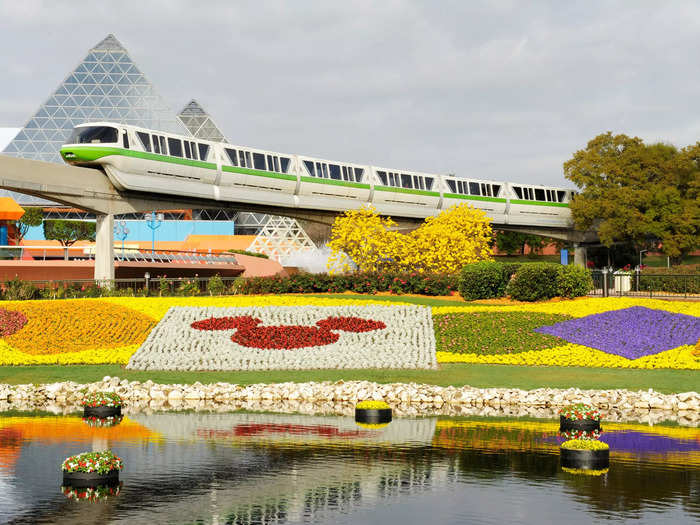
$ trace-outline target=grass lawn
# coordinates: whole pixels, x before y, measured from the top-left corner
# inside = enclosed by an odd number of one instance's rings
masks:
[[[651,388],[660,392],[669,393],[700,390],[700,373],[690,370],[650,370],[567,367],[535,367],[508,365],[469,364],[443,364],[440,370],[431,371],[419,370],[341,370],[210,372],[128,371],[118,365],[72,365],[10,366],[0,367],[0,382],[12,384],[72,381],[83,383],[100,380],[106,375],[144,382],[149,379],[159,383],[202,383],[225,382],[241,384],[288,382],[355,380],[369,380],[382,383],[401,382],[412,382],[432,384],[443,386],[504,387],[531,389],[542,387],[561,388],[645,390]]]

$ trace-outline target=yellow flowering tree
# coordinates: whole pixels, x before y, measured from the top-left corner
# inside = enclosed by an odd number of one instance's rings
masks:
[[[364,207],[357,210],[350,210],[335,219],[329,244],[331,251],[328,266],[330,270],[350,271],[350,261],[362,272],[409,271],[444,273],[455,273],[465,264],[487,259],[492,256],[492,232],[489,219],[484,212],[465,204],[446,209],[439,216],[427,218],[423,225],[406,235],[392,230],[396,225],[391,219],[381,217],[373,207]]]

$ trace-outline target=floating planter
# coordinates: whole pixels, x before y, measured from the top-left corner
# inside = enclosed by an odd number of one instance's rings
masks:
[[[121,409],[123,402],[122,398],[118,394],[111,392],[95,392],[85,396],[82,403],[84,409],[83,418],[105,418],[121,416]]]
[[[583,440],[575,439],[563,442],[560,449],[560,458],[562,468],[592,471],[601,471],[609,468],[609,447],[606,443],[595,440]]]
[[[82,419],[88,426],[98,428],[102,428],[113,427],[121,423],[124,417],[120,416],[112,416],[103,418],[97,417],[83,417]]]
[[[94,487],[76,488],[72,486],[62,486],[61,490],[66,498],[77,501],[85,501],[94,502],[103,501],[120,495],[122,484],[120,483],[112,486],[107,485]]]
[[[355,406],[355,422],[359,424],[380,425],[387,424],[392,421],[392,410],[388,404],[383,401],[362,401]]]
[[[63,480],[63,486],[77,488],[82,488],[104,486],[113,486],[119,484],[119,472],[123,467],[123,461],[109,450],[101,452],[87,452],[66,458],[62,464]]]
[[[598,410],[588,405],[582,404],[575,404],[563,408],[559,411],[560,417],[560,432],[573,431],[583,431],[587,432],[600,431],[600,422],[601,416]]]

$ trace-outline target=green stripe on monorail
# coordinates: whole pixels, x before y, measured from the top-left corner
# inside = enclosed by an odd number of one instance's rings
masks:
[[[236,167],[226,166],[222,166],[222,171],[263,177],[272,178],[283,180],[289,180],[296,181],[297,178],[296,175],[283,174],[281,173],[264,171],[253,169]]]
[[[152,153],[120,148],[108,147],[90,147],[73,146],[61,148],[61,154],[66,160],[65,153],[69,152],[76,154],[76,159],[67,159],[67,160],[90,161],[94,161],[107,156],[118,155],[170,163],[216,170],[216,164],[197,160],[169,156]]]
[[[468,195],[449,193],[445,193],[444,196],[446,198],[450,198],[468,200],[472,200],[492,202],[501,203],[505,203],[508,201],[503,198],[499,198],[484,196]]]
[[[410,194],[420,195],[434,197],[440,197],[440,193],[431,191],[402,188],[386,186],[379,186],[379,185],[374,188],[376,191],[391,192]]]
[[[301,176],[301,181],[303,182],[333,185],[343,186],[361,189],[371,189],[369,184],[337,180],[333,179],[315,178],[316,177]]]
[[[510,204],[529,205],[545,206],[558,207],[569,207],[569,203],[561,203],[536,201],[524,200],[510,200]]]

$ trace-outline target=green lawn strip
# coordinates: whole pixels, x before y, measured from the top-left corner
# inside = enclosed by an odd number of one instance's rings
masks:
[[[503,355],[550,348],[567,343],[560,338],[536,332],[533,329],[546,325],[551,325],[570,319],[570,316],[535,312],[490,312],[454,313],[434,316],[435,335],[437,351],[460,353],[474,353],[480,355]]]
[[[32,383],[36,384],[69,381],[85,383],[101,380],[105,376],[117,376],[123,379],[136,380],[143,382],[149,379],[157,383],[177,383],[190,384],[195,382],[208,383],[223,382],[240,384],[353,380],[367,380],[381,383],[408,382],[432,384],[442,386],[505,387],[529,390],[542,387],[561,388],[646,390],[650,388],[665,393],[692,391],[700,390],[699,372],[690,370],[647,370],[570,367],[538,367],[511,365],[467,364],[443,364],[440,370],[380,370],[374,369],[328,370],[246,371],[212,372],[151,371],[136,371],[126,370],[118,365],[72,365],[10,366],[0,367],[0,382],[12,384]]]

